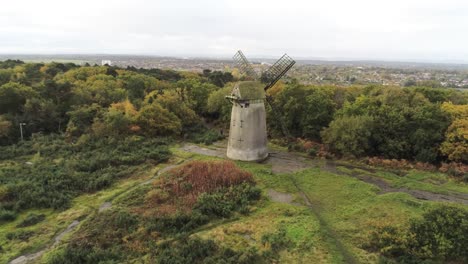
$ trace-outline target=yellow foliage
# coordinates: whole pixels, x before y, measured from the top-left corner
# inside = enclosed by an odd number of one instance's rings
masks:
[[[450,115],[453,120],[451,124],[448,128],[445,137],[445,141],[441,144],[440,150],[443,154],[448,156],[449,160],[458,161],[468,161],[468,105],[455,105],[450,102],[444,102],[441,107],[441,109]]]
[[[455,119],[452,123],[447,130],[446,135],[446,139],[442,144],[440,149],[443,154],[447,155],[450,160],[459,161],[468,161],[468,121],[467,117],[462,119]]]
[[[450,102],[445,102],[441,105],[441,109],[445,112],[449,113],[453,119],[463,118],[464,119],[468,118],[468,105],[455,105]]]
[[[109,108],[109,110],[114,110],[119,111],[125,114],[125,116],[130,117],[134,117],[137,115],[137,111],[135,109],[134,105],[127,99],[124,101],[120,102],[111,104],[111,105]]]

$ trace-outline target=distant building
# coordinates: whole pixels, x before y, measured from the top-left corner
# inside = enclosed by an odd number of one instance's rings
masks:
[[[102,60],[101,63],[102,66],[106,65],[111,66],[112,64],[111,65],[111,60]]]

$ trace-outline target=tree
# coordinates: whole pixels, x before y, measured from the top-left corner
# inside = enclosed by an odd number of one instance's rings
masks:
[[[141,128],[144,134],[148,136],[167,136],[176,135],[181,132],[182,125],[180,120],[177,116],[161,106],[157,103],[153,102],[152,104],[148,104],[142,107],[137,116],[137,123]]]
[[[0,138],[8,136],[12,125],[11,121],[7,120],[3,115],[0,115]]]
[[[278,109],[282,111],[284,122],[289,131],[293,136],[310,138],[320,140],[320,131],[329,124],[333,117],[335,110],[334,93],[335,87],[325,87],[305,86],[293,83],[278,91],[275,87],[272,92],[274,95],[274,102]],[[281,131],[277,119],[272,122],[268,122],[270,126],[277,131]]]
[[[321,133],[323,142],[327,144],[332,150],[344,155],[356,156],[357,157],[362,156],[370,152],[371,147],[370,145],[370,141],[373,125],[373,117],[363,115],[361,116],[349,116],[339,117],[331,122],[328,128],[325,128]]]
[[[95,118],[102,112],[101,107],[97,104],[93,104],[89,105],[79,106],[74,106],[72,110],[66,113],[69,117],[69,121],[67,125],[66,133],[67,137],[79,136],[88,131]]]
[[[159,103],[161,106],[177,116],[181,121],[182,126],[184,130],[189,130],[195,126],[200,123],[200,119],[197,115],[194,110],[193,110],[184,102],[180,99],[174,91],[167,91],[160,95],[158,91],[154,91],[148,95],[148,98],[154,98],[153,102]]]
[[[455,105],[446,102],[442,104],[441,109],[448,114],[449,114],[452,121],[445,134],[445,139],[440,148],[440,150],[443,154],[447,156],[449,160],[455,161],[466,162],[468,161],[468,105]]]
[[[11,79],[12,73],[13,75],[13,70],[9,69],[0,69],[0,86],[2,86],[4,84],[8,83]]]
[[[27,99],[36,93],[30,87],[14,82],[10,82],[0,86],[0,113],[18,113],[22,111],[22,108],[26,102]]]
[[[372,148],[371,153],[374,155],[381,155],[388,158],[393,158],[414,159],[425,162],[435,162],[439,157],[438,149],[443,139],[443,135],[448,126],[447,115],[442,112],[437,104],[433,104],[422,94],[412,89],[390,88],[368,87],[364,94],[356,98],[354,102],[346,102],[343,107],[337,114],[338,117],[361,115],[371,116],[374,120],[371,140],[370,138]]]
[[[228,85],[223,88],[212,92],[209,96],[207,102],[207,112],[213,116],[221,120],[221,121],[228,122],[230,118],[231,108],[231,104],[226,100],[225,96],[229,95],[233,88],[233,85]]]
[[[122,88],[120,82],[119,84],[113,76],[101,74],[97,74],[99,75],[90,76],[85,83],[78,83],[76,88],[73,89],[74,99],[75,104],[88,104],[97,103],[104,107],[108,107],[112,103],[118,102],[124,100],[127,96],[126,90]]]
[[[141,129],[135,125],[137,113],[132,103],[128,99],[122,102],[112,104],[103,115],[103,118],[95,118],[92,127],[94,133],[99,136],[115,136],[128,134],[132,131],[138,131]]]

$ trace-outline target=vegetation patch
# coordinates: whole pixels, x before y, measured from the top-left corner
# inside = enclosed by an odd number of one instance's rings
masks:
[[[216,162],[193,161],[169,171],[161,178],[155,181],[151,188],[144,186],[135,189],[119,199],[116,205],[125,207],[117,207],[95,215],[88,219],[68,245],[49,258],[51,263],[94,263],[101,261],[115,261],[120,262],[136,258],[140,256],[150,254],[156,263],[176,263],[180,260],[207,261],[219,261],[224,260],[228,263],[235,263],[257,258],[254,252],[236,252],[216,246],[210,241],[192,240],[187,237],[199,227],[221,218],[228,218],[237,213],[246,214],[251,211],[250,206],[260,198],[261,192],[255,185],[251,174],[240,169],[231,162]],[[146,198],[139,203],[125,201],[134,199],[140,195]],[[194,249],[197,245],[201,251]]]
[[[10,212],[18,211],[30,208],[46,208],[63,209],[69,207],[71,199],[82,193],[97,191],[109,186],[117,179],[124,177],[132,173],[134,166],[147,162],[156,164],[167,160],[170,154],[165,141],[135,137],[126,138],[122,140],[106,139],[90,140],[76,144],[67,143],[63,138],[56,136],[42,136],[18,146],[12,146],[0,148],[0,157],[11,158],[11,152],[15,153],[17,162],[11,163],[0,167],[0,180],[5,186],[0,197],[1,216],[3,220],[13,219]],[[20,161],[32,153],[36,154],[26,163]]]
[[[429,260],[434,260],[444,262],[450,261],[464,263],[468,260],[468,250],[466,246],[468,242],[468,210],[456,207],[442,206],[424,213],[422,219],[416,218],[411,220],[408,226],[401,227],[384,225],[376,229],[370,234],[368,243],[366,245],[369,249],[380,253],[382,256],[395,259],[402,262],[419,263]]]

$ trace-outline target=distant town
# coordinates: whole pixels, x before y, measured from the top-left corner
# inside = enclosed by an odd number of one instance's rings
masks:
[[[468,64],[417,63],[405,62],[365,61],[342,61],[298,60],[296,66],[290,71],[289,76],[307,84],[359,85],[377,84],[399,86],[419,86],[442,87],[463,89],[468,88]],[[0,60],[11,59],[17,59],[34,62],[48,62],[52,61],[63,62],[71,62],[81,65],[105,65],[123,67],[154,68],[201,72],[206,69],[224,71],[230,71],[233,66],[233,61],[227,58],[223,59],[205,58],[185,58],[129,55],[0,55]],[[253,58],[252,62],[257,69],[263,69],[274,63],[274,59]]]

